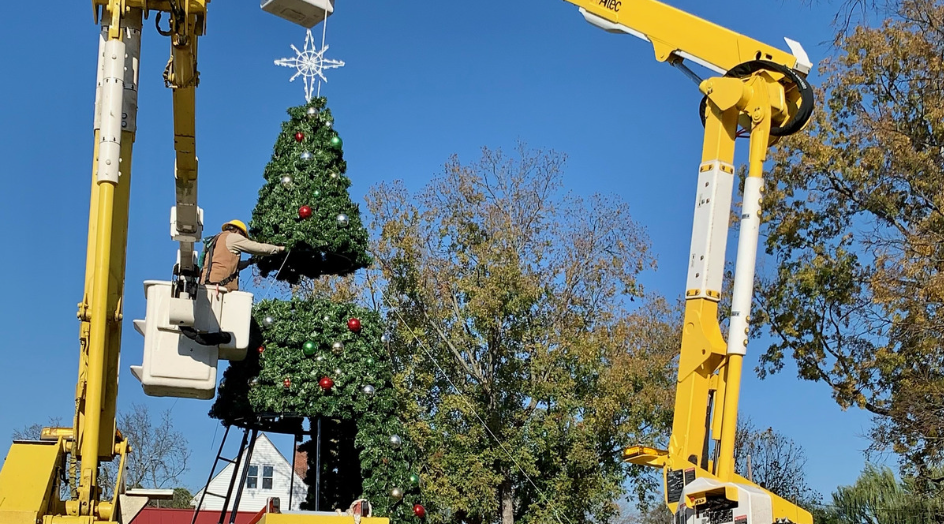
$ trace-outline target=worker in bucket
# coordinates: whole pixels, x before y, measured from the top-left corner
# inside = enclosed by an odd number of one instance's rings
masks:
[[[200,283],[206,286],[217,286],[230,291],[238,291],[239,272],[253,263],[252,259],[241,261],[241,253],[259,256],[273,255],[285,251],[285,247],[256,242],[249,239],[246,225],[241,220],[232,220],[222,225],[222,231],[206,243],[202,259],[202,270]],[[180,333],[202,345],[213,346],[231,343],[232,335],[226,332],[201,332],[189,326],[179,326]]]
[[[268,256],[283,252],[285,248],[280,246],[256,242],[249,239],[246,225],[241,220],[232,220],[222,225],[222,231],[207,242],[204,250],[201,283],[207,286],[218,285],[229,291],[236,291],[239,287],[239,272],[253,263],[252,259],[241,261],[241,253],[259,256]]]

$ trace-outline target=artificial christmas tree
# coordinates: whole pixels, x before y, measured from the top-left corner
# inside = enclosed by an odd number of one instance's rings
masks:
[[[267,300],[254,304],[250,348],[258,348],[226,370],[210,415],[228,424],[296,435],[303,434],[305,418],[313,439],[298,448],[308,452],[309,470],[305,480],[310,486],[305,509],[346,510],[357,499],[368,499],[376,515],[387,517],[394,523],[416,521],[420,515],[419,475],[411,466],[416,450],[402,437],[405,433],[391,379],[392,375],[386,345],[389,341],[378,313],[355,305],[320,298],[296,296],[289,300]],[[293,283],[326,274],[346,274],[368,265],[367,236],[357,208],[346,192],[351,182],[343,175],[345,166],[341,153],[341,142],[333,130],[323,97],[305,106],[289,109],[292,119],[283,125],[250,226],[253,239],[286,245],[289,254],[258,260],[262,274]]]
[[[308,418],[313,431],[321,419],[321,484],[318,498],[311,489],[306,506],[314,510],[316,497],[321,509],[346,509],[355,499],[363,497],[370,501],[376,513],[403,523],[413,515],[413,505],[419,503],[418,473],[410,467],[416,452],[402,436],[405,432],[398,410],[398,400],[390,381],[392,374],[384,342],[384,333],[379,314],[355,305],[314,298],[294,298],[290,300],[268,300],[255,304],[252,344],[265,350],[249,353],[244,361],[232,363],[226,371],[210,415],[226,423],[239,425],[256,424],[269,432],[300,433],[303,419]],[[309,452],[309,466],[316,468],[315,444],[313,440],[301,447]],[[313,484],[316,470],[311,469],[306,480]]]
[[[264,171],[265,183],[261,189],[249,226],[251,236],[258,241],[286,246],[286,253],[259,259],[256,264],[264,277],[274,272],[276,279],[296,284],[301,277],[316,278],[321,275],[345,275],[367,266],[371,261],[367,253],[367,234],[362,225],[358,206],[352,201],[348,192],[351,182],[346,175],[346,163],[343,159],[342,141],[333,127],[333,118],[324,97],[312,99],[309,104],[288,109],[290,119],[283,124],[270,161]]]

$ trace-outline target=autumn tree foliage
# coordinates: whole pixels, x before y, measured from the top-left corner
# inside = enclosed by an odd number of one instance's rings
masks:
[[[377,239],[372,253],[381,274],[375,275],[391,327],[391,350],[397,369],[395,381],[410,407],[408,435],[420,450],[425,495],[440,511],[427,517],[430,522],[502,523],[527,522],[612,522],[628,478],[643,474],[621,461],[621,448],[630,443],[656,443],[670,427],[680,323],[677,307],[644,292],[636,277],[654,265],[644,230],[631,217],[626,204],[608,195],[583,200],[562,191],[564,155],[549,151],[534,151],[521,146],[513,155],[485,148],[480,160],[467,165],[452,157],[439,177],[414,193],[400,183],[381,184],[367,198]]]
[[[877,415],[872,435],[874,448],[899,453],[907,469],[923,478],[928,467],[944,460],[944,366],[944,315],[944,213],[944,4],[930,0],[912,0],[896,3],[897,14],[878,27],[859,27],[840,38],[838,53],[821,66],[826,80],[819,98],[823,101],[808,132],[788,139],[773,157],[772,184],[767,199],[767,252],[775,257],[777,268],[759,285],[760,313],[776,341],[763,354],[759,371],[764,374],[780,371],[788,358],[796,361],[800,378],[828,383],[837,403],[844,408],[857,406]]]

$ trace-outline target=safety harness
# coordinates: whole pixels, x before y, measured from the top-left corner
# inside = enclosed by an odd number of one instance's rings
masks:
[[[203,267],[206,272],[206,277],[208,280],[212,266],[212,260],[214,251],[218,240],[222,233],[220,233],[211,238],[211,240],[207,243],[205,243],[204,257],[204,262]],[[235,272],[218,282],[214,282],[206,281],[202,283],[205,285],[216,285],[225,286],[239,277],[239,266],[238,263]]]

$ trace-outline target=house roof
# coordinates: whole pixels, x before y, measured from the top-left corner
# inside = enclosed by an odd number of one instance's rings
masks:
[[[194,509],[178,509],[146,507],[131,521],[131,524],[190,524],[194,513]],[[197,517],[196,524],[217,524],[219,520],[220,511],[202,510]],[[251,512],[237,512],[235,524],[248,524],[256,514]],[[227,515],[227,522],[229,522],[229,515]]]

